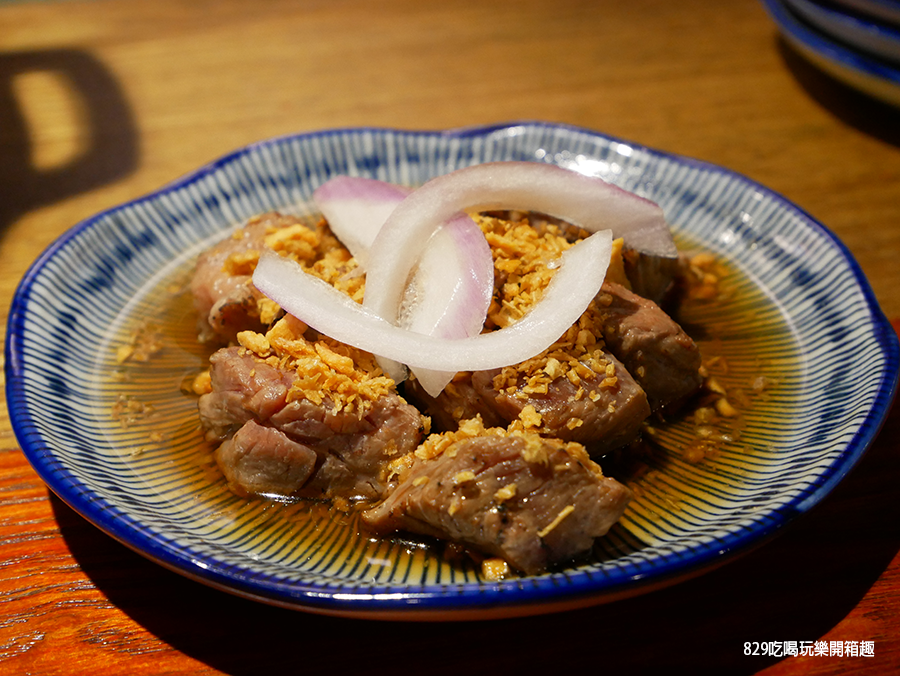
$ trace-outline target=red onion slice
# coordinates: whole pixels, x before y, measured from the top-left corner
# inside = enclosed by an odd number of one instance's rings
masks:
[[[493,287],[493,263],[490,249],[479,227],[469,216],[460,213],[435,232],[428,242],[404,297],[404,311],[398,322],[399,326],[421,333],[446,338],[463,338],[480,333],[485,321]],[[330,228],[364,268],[368,258],[368,251],[378,232],[396,206],[410,193],[412,189],[374,179],[341,175],[328,180],[313,192],[313,201],[328,221]],[[426,391],[438,394],[456,374],[419,368],[413,370]],[[383,369],[398,381],[406,376],[401,364],[389,364],[382,359]]]
[[[588,237],[563,253],[560,264],[540,301],[520,320],[511,326],[492,332],[459,339],[428,336],[399,327],[359,304],[327,283],[305,272],[298,263],[270,252],[261,257],[253,277],[254,285],[288,312],[325,335],[376,355],[411,367],[454,373],[459,371],[492,369],[519,363],[540,353],[554,343],[579,318],[601,287],[611,254],[612,238],[610,231],[602,231]]]
[[[391,322],[396,321],[403,292],[412,269],[421,256],[430,235],[457,212],[499,209],[531,210],[558,217],[592,232],[610,228],[614,237],[623,237],[628,246],[654,255],[675,256],[677,251],[661,208],[654,203],[599,179],[553,165],[531,162],[496,162],[471,166],[433,179],[414,191],[398,205],[377,235],[370,250],[364,305],[367,309]]]
[[[365,268],[369,249],[380,229],[396,207],[412,190],[406,187],[370,178],[340,175],[327,180],[312,193],[313,202],[327,220],[332,231],[357,260],[361,267]]]
[[[436,231],[424,251],[404,299],[405,311],[400,315],[399,325],[412,331],[447,338],[462,338],[481,333],[492,296],[494,276],[493,260],[490,248],[480,228],[467,216],[461,214]]]
[[[463,213],[435,231],[425,249],[411,281],[406,290],[398,325],[411,331],[441,338],[458,339],[478,335],[482,331],[492,297],[494,273],[492,254],[485,237],[475,222]],[[414,367],[413,371],[420,384],[431,396],[437,396],[456,373]]]

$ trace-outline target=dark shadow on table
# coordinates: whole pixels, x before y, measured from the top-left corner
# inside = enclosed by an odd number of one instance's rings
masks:
[[[0,230],[28,211],[107,184],[128,174],[136,168],[138,160],[138,147],[135,120],[120,84],[104,65],[89,53],[75,49],[49,49],[51,50],[0,52],[0,200]],[[18,77],[37,72],[47,73],[63,79],[78,100],[85,117],[80,121],[84,126],[85,150],[64,165],[43,171],[36,170],[32,162],[32,145],[26,113],[17,99],[15,82]]]
[[[79,565],[111,602],[144,627],[177,650],[229,674],[292,673],[393,674],[406,669],[425,674],[496,673],[519,674],[621,672],[632,674],[655,674],[679,665],[689,674],[752,674],[781,658],[744,656],[745,641],[814,641],[823,636],[854,609],[900,549],[900,507],[896,487],[900,471],[896,441],[900,436],[900,408],[896,408],[881,434],[859,465],[830,496],[781,536],[745,556],[701,577],[647,595],[590,608],[545,616],[481,622],[437,623],[401,623],[338,619],[267,606],[207,588],[149,562],[103,535],[55,498],[52,504],[63,535]]]
[[[810,97],[845,123],[884,142],[900,147],[900,109],[894,107],[853,88],[816,67],[781,37],[778,37],[778,49],[788,69]]]

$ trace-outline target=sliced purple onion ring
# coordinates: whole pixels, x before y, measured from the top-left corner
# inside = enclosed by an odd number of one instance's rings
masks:
[[[611,229],[614,237],[624,237],[627,246],[653,255],[676,256],[677,251],[661,208],[654,203],[602,180],[553,165],[531,162],[496,162],[471,166],[432,179],[406,197],[391,214],[375,238],[370,249],[364,305],[368,310],[392,323],[396,322],[407,281],[431,234],[457,212],[508,209],[536,211],[565,220],[590,232]],[[608,255],[606,260],[592,262],[588,267],[602,264],[605,271]]]
[[[288,312],[318,331],[336,340],[410,367],[455,373],[459,371],[493,369],[518,363],[539,354],[553,344],[579,318],[601,287],[611,254],[612,236],[609,231],[601,231],[583,240],[562,254],[560,264],[542,298],[521,320],[506,328],[465,338],[446,338],[423,335],[398,326],[359,304],[324,281],[307,273],[295,262],[271,252],[262,255],[253,277],[253,285]]]
[[[464,214],[460,214],[435,231],[427,245],[405,292],[397,325],[414,332],[440,338],[459,339],[479,335],[483,328],[493,293],[494,270],[491,250],[481,230],[473,220]],[[411,367],[418,381],[428,393],[436,397],[452,379],[456,372],[437,371],[420,367]]]
[[[396,207],[413,190],[407,187],[364,177],[340,175],[327,180],[312,193],[313,202],[326,219],[332,231],[356,259],[363,269],[366,265],[369,249],[382,226]]]
[[[493,289],[493,263],[491,251],[479,227],[469,216],[459,213],[431,235],[404,295],[398,326],[420,333],[445,338],[461,338],[479,334],[483,328]],[[392,211],[412,190],[408,188],[369,178],[340,175],[328,180],[313,192],[313,201],[328,221],[331,229],[357,260],[361,267],[365,267],[370,246]],[[440,393],[455,374],[418,367],[412,370],[427,392]],[[381,366],[397,381],[406,376],[402,365],[385,363]]]

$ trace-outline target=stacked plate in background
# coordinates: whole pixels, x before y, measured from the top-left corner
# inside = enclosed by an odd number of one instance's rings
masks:
[[[818,67],[852,87],[900,108],[900,0],[761,0],[787,41]]]

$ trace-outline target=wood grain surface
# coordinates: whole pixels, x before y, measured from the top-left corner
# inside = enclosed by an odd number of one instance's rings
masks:
[[[434,129],[527,119],[569,123],[729,167],[786,196],[831,228],[855,256],[888,317],[900,318],[900,111],[864,97],[817,71],[787,45],[756,0],[593,0],[326,1],[50,0],[0,3],[0,310],[4,327],[10,298],[30,263],[66,229],[98,211],[144,194],[242,145],[280,134],[354,125]],[[702,577],[633,599],[557,615],[480,623],[424,624],[351,621],[270,607],[203,586],[146,560],[97,530],[47,491],[20,451],[4,406],[0,424],[0,674],[128,674],[397,673],[401,668],[423,673],[660,673],[677,666],[689,674],[883,674],[900,672],[900,414],[894,412],[858,468],[815,510],[765,546]],[[747,657],[743,645],[756,641],[872,641],[872,656]]]

